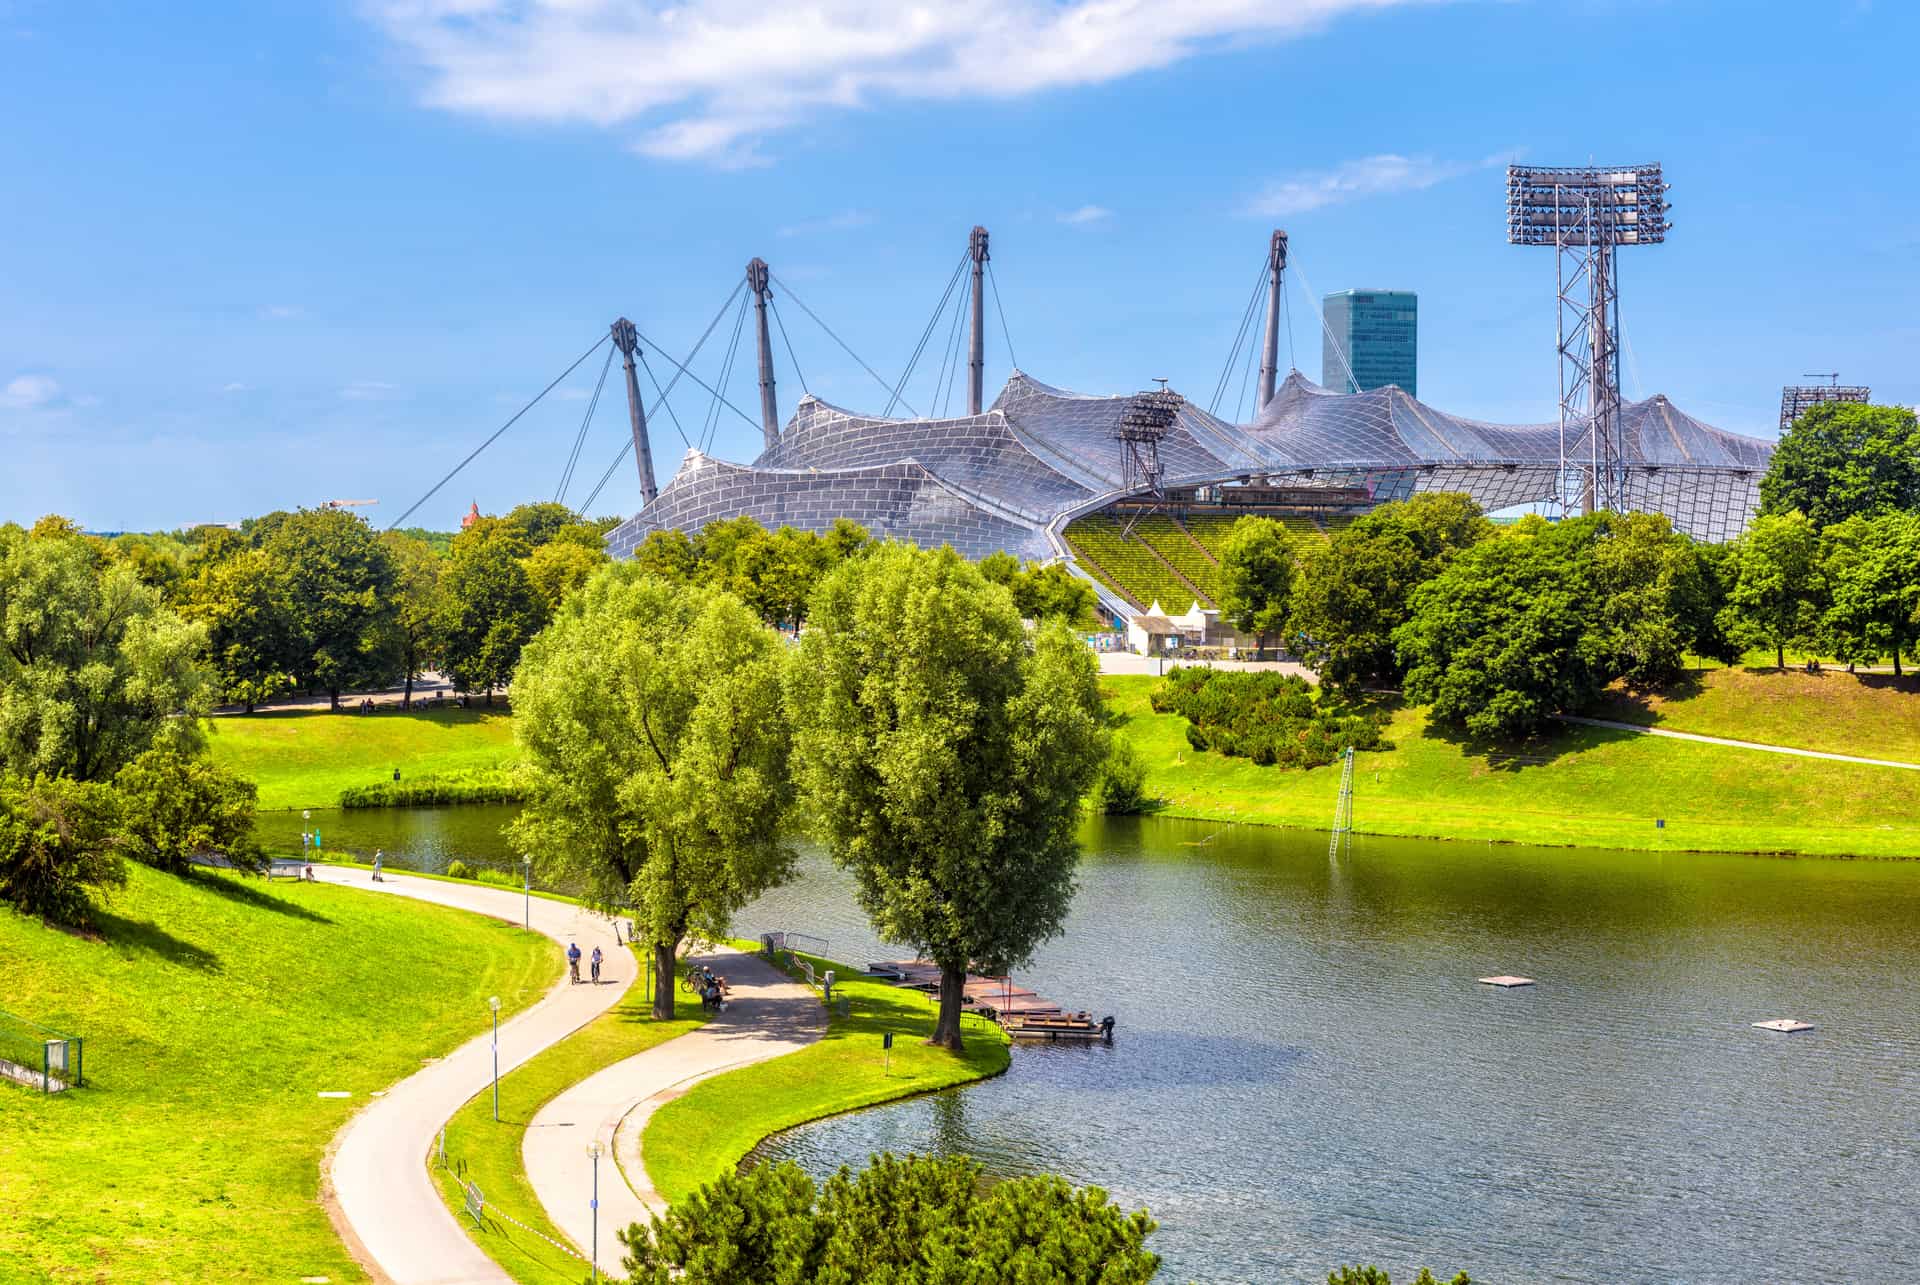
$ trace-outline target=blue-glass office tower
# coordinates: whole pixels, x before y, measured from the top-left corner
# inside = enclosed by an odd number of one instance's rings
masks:
[[[1417,398],[1417,295],[1410,291],[1348,290],[1326,296],[1323,305],[1327,332],[1323,334],[1322,385],[1349,394],[1394,385]]]

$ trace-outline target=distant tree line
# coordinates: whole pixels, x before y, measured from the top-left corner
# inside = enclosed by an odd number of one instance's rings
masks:
[[[1911,410],[1831,402],[1811,409],[1784,435],[1761,487],[1761,513],[1742,537],[1723,546],[1695,542],[1658,514],[1604,512],[1552,523],[1534,514],[1498,528],[1463,494],[1429,493],[1382,505],[1325,540],[1299,540],[1270,518],[1242,518],[1222,545],[1222,615],[1250,637],[1281,639],[1334,688],[1390,687],[1431,708],[1434,721],[1478,735],[1512,737],[1538,732],[1560,713],[1580,711],[1614,682],[1655,687],[1676,680],[1692,657],[1732,663],[1752,648],[1767,647],[1782,666],[1787,647],[1817,651],[1852,665],[1891,659],[1897,674],[1920,638],[1920,434]]]

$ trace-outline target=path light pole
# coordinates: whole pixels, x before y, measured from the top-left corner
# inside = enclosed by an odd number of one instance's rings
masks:
[[[592,1217],[591,1255],[592,1271],[592,1281],[598,1282],[597,1252],[598,1164],[602,1149],[597,1136],[588,1148],[593,1168],[593,1194],[590,1206]]]
[[[498,997],[489,997],[488,1003],[493,1015],[493,1041],[492,1045],[493,1063],[493,1120],[499,1122],[498,1105],[498,1014],[501,1002]]]
[[[532,857],[527,853],[523,858],[523,893],[525,900],[523,911],[523,928],[530,930],[530,873]]]

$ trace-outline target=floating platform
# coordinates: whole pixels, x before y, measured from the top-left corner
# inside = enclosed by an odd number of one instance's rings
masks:
[[[1014,1040],[1083,1041],[1111,1041],[1113,1025],[1111,1016],[1100,1022],[1093,1021],[1089,1015],[1083,1013],[1074,1015],[1041,1016],[1037,1015],[1016,1015],[1003,1020],[1002,1026]]]
[[[1477,978],[1481,984],[1507,989],[1537,985],[1535,979],[1520,976],[1508,975],[1497,975]]]
[[[1751,1023],[1752,1027],[1781,1033],[1794,1033],[1814,1029],[1814,1024],[1794,1019],[1774,1019]]]

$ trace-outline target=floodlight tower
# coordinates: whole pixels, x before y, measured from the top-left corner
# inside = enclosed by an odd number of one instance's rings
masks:
[[[1842,402],[1865,403],[1870,402],[1870,389],[1865,386],[1842,386],[1838,384],[1838,371],[1817,376],[1808,374],[1802,378],[1824,377],[1830,379],[1830,383],[1825,385],[1783,386],[1779,428],[1782,435],[1803,414],[1814,406],[1826,402]]]
[[[623,316],[610,325],[612,341],[623,357],[634,449],[638,468],[643,506],[652,502],[657,494],[644,409],[637,381],[635,357],[638,347],[637,327],[628,319]]]
[[[1157,497],[1161,496],[1164,470],[1159,454],[1159,443],[1176,421],[1182,397],[1164,386],[1157,390],[1136,394],[1123,412],[1112,437],[1121,444],[1123,487],[1128,493],[1144,490]]]
[[[1556,251],[1556,329],[1560,383],[1559,504],[1563,514],[1577,502],[1582,512],[1626,507],[1624,453],[1620,407],[1619,301],[1614,252],[1618,246],[1662,243],[1671,226],[1660,164],[1624,167],[1555,167],[1509,166],[1507,174],[1507,225],[1510,244],[1552,246]]]

